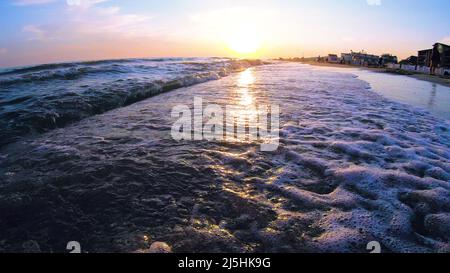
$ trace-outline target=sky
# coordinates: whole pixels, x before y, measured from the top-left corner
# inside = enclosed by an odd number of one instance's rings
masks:
[[[437,41],[450,44],[450,1],[446,0],[257,0],[168,0],[164,1],[156,0],[0,0],[0,67],[7,67],[59,62],[136,57],[200,57],[213,56],[269,58],[276,57],[304,57],[363,50],[375,54],[391,53],[403,58],[417,54],[417,50],[429,48]]]

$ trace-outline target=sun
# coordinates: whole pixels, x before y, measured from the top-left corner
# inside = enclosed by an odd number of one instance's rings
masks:
[[[227,42],[230,49],[235,53],[241,56],[253,55],[257,53],[260,48],[261,48],[262,42],[256,33],[256,32],[246,29],[240,29],[230,35]]]

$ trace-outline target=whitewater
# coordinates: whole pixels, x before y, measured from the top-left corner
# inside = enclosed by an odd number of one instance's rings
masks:
[[[447,120],[434,116],[424,109],[393,101],[374,92],[368,84],[350,73],[314,69],[306,65],[291,63],[276,63],[259,66],[249,65],[216,80],[179,88],[93,116],[86,114],[64,127],[28,137],[29,133],[9,134],[15,138],[0,149],[0,252],[26,251],[63,252],[68,241],[79,241],[84,250],[91,252],[143,252],[155,241],[168,243],[174,252],[367,252],[366,247],[370,241],[379,241],[383,252],[450,252],[450,125]],[[258,143],[251,141],[174,141],[170,134],[173,121],[171,111],[175,105],[193,105],[194,97],[201,97],[204,104],[252,106],[262,104],[280,104],[279,148],[273,152],[262,152]],[[67,85],[80,86],[79,79],[57,79]],[[3,86],[16,85],[9,75]],[[96,79],[84,79],[92,86],[99,84]],[[33,104],[20,109],[39,109]]]
[[[178,88],[218,79],[251,66],[263,64],[259,61],[239,60],[224,58],[151,58],[147,59],[132,59],[106,60],[49,64],[0,70],[0,146],[31,136],[59,128],[88,117],[131,104],[152,96]]]

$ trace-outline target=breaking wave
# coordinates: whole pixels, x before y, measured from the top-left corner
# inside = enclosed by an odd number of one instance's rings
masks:
[[[350,74],[316,70],[308,66],[282,63],[257,67],[219,80],[162,94],[137,103],[85,119],[73,125],[3,147],[0,154],[0,226],[2,233],[0,252],[63,252],[68,241],[77,239],[88,252],[120,252],[147,251],[153,242],[167,242],[175,252],[367,252],[367,242],[379,241],[383,252],[450,252],[450,124],[422,109],[389,100],[367,88],[368,84]],[[195,97],[202,97],[205,102],[222,106],[239,103],[247,97],[256,104],[274,103],[281,106],[279,150],[270,153],[261,151],[257,142],[189,141],[175,141],[171,136],[172,119],[170,113],[173,105],[186,104],[192,106]],[[247,82],[246,91],[242,92],[243,82]]]
[[[116,108],[122,107],[160,93],[183,87],[218,79],[251,66],[263,64],[259,61],[212,58],[161,58],[159,59],[136,59],[108,60],[54,64],[49,64],[13,69],[0,73],[0,146],[14,142],[27,135],[45,132],[57,128],[63,127],[72,122]]]

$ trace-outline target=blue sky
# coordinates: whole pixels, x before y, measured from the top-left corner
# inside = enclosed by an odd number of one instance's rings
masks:
[[[129,57],[190,56],[239,56],[239,50],[232,50],[232,44],[238,44],[233,48],[257,48],[256,57],[300,56],[323,55],[329,53],[339,53],[351,50],[365,50],[376,54],[393,53],[403,58],[416,53],[418,49],[428,48],[436,41],[450,43],[450,0],[317,0],[313,1],[291,0],[248,0],[244,1],[170,0],[165,1],[143,0],[1,0],[0,5],[2,33],[0,37],[0,67],[64,61]]]

